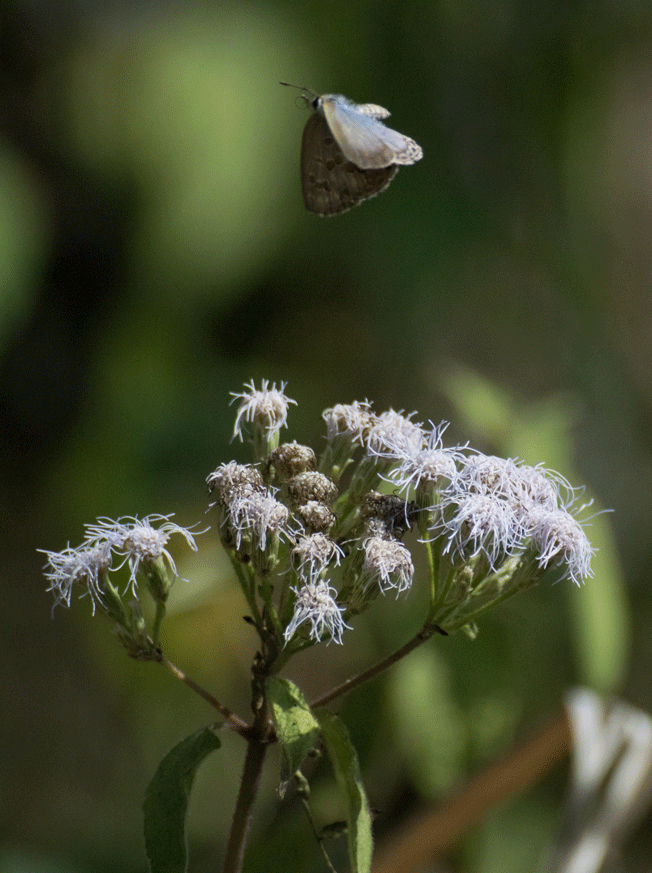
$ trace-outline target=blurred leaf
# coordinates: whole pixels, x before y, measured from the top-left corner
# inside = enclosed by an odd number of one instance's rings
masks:
[[[463,753],[468,739],[465,716],[454,701],[449,684],[448,668],[434,646],[423,646],[395,665],[389,678],[388,692],[395,726],[394,736],[417,787],[425,796],[436,797],[459,778]]]
[[[567,593],[575,630],[574,643],[579,665],[579,675],[582,682],[594,689],[606,693],[614,692],[621,685],[626,673],[630,652],[631,617],[624,581],[613,538],[613,532],[607,516],[601,515],[593,519],[589,538],[599,548],[591,562],[596,575],[580,588],[574,585],[568,586]]]
[[[65,91],[73,150],[92,170],[108,178],[135,178],[142,206],[133,244],[134,259],[149,288],[155,287],[158,301],[169,295],[180,313],[202,295],[214,300],[217,292],[233,295],[265,270],[288,230],[285,220],[270,221],[270,215],[282,215],[293,199],[299,207],[298,166],[293,175],[288,157],[300,137],[300,122],[293,102],[277,82],[286,73],[288,58],[309,70],[311,65],[291,19],[272,8],[221,4],[214,11],[191,5],[178,7],[173,15],[160,14],[149,27],[121,32],[97,31],[77,53],[66,71]],[[287,181],[292,177],[297,181],[294,192]]]
[[[30,178],[27,166],[3,145],[0,149],[0,296],[3,304],[0,310],[0,348],[4,343],[5,337],[9,337],[25,311],[29,309],[36,291],[35,282],[42,264],[45,223],[43,219],[43,206],[37,201],[38,194],[34,181]]]
[[[281,782],[279,788],[279,794],[283,798],[289,781],[301,765],[308,753],[313,750],[318,742],[320,727],[300,689],[290,681],[273,676],[266,680],[266,693],[271,706],[274,723],[282,750]]]
[[[220,747],[221,741],[210,728],[204,728],[180,742],[165,756],[147,789],[144,805],[144,825],[146,849],[152,873],[184,873],[187,867],[187,850],[185,832],[185,823],[189,798],[196,772],[199,765],[209,753]]]
[[[364,873],[371,869],[372,842],[371,819],[366,796],[361,779],[357,755],[355,749],[351,743],[346,727],[340,719],[328,710],[323,709],[316,712],[329,756],[333,766],[338,784],[346,800],[347,812],[349,855],[352,873]]]

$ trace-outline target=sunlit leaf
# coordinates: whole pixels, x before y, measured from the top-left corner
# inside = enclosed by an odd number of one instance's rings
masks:
[[[320,727],[300,689],[290,681],[276,677],[268,677],[266,684],[266,691],[272,710],[273,719],[282,750],[281,782],[279,788],[279,794],[283,797],[292,776],[300,767],[307,754],[315,748],[319,737]]]

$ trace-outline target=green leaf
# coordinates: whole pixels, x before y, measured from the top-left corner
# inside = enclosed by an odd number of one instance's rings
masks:
[[[320,725],[327,750],[334,769],[337,781],[346,799],[347,809],[349,856],[352,873],[368,873],[371,867],[372,843],[371,817],[364,788],[361,779],[357,755],[345,726],[339,718],[328,710],[322,709],[315,713]]]
[[[271,707],[274,724],[282,750],[281,779],[278,792],[283,798],[288,784],[294,773],[298,770],[308,753],[316,747],[320,731],[320,726],[300,689],[290,681],[276,677],[269,677],[266,682],[266,694]]]
[[[164,757],[147,789],[144,804],[144,830],[146,849],[152,873],[185,873],[187,866],[187,849],[185,835],[185,822],[189,798],[197,768],[207,755],[221,745],[219,738],[208,728],[204,728],[180,742]]]

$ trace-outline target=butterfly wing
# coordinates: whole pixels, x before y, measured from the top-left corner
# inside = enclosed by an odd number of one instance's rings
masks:
[[[379,120],[381,107],[370,104],[364,104],[360,107],[340,95],[323,95],[318,102],[318,112],[323,113],[332,134],[345,157],[359,168],[367,170],[387,167],[392,164],[405,165],[413,164],[424,156],[422,150],[414,140],[386,126]]]
[[[357,111],[362,114],[368,116],[379,119],[388,118],[392,114],[386,109],[376,104],[354,104]]]
[[[307,209],[323,216],[335,215],[346,211],[385,190],[398,171],[398,167],[393,165],[370,169],[362,169],[346,158],[331,131],[326,119],[320,112],[316,111],[309,118],[303,131],[301,157],[301,179],[304,201]]]

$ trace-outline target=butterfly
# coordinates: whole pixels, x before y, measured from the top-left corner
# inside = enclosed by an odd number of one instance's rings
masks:
[[[307,209],[324,217],[342,213],[385,190],[396,174],[400,166],[413,164],[424,156],[422,149],[414,140],[386,126],[381,120],[390,116],[389,111],[375,104],[356,104],[341,95],[327,94],[320,96],[308,89],[300,88],[315,96],[302,98],[313,110],[303,130],[301,156],[301,178],[303,197]]]

